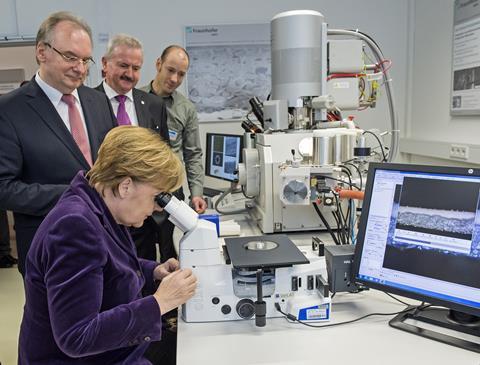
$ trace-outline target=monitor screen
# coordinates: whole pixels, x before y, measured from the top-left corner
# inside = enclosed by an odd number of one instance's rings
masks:
[[[479,203],[480,181],[480,170],[454,167],[439,167],[398,164],[375,164],[370,165],[355,254],[354,269],[356,280],[370,287],[416,299],[473,315],[480,316],[480,210]]]
[[[218,178],[229,181],[238,181],[238,166],[241,161],[243,142],[243,136],[239,135],[207,133],[206,174],[208,176]]]

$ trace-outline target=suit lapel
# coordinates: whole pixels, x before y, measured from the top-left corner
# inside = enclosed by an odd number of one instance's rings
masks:
[[[88,164],[69,131],[55,108],[51,102],[35,81],[32,79],[27,87],[30,88],[25,92],[32,98],[27,102],[49,128],[62,142],[85,168],[89,168]]]
[[[147,110],[148,106],[146,100],[144,100],[143,96],[138,93],[136,89],[133,89],[133,97],[135,108],[136,113],[137,115],[138,125],[142,127],[148,128],[149,126],[148,114]]]
[[[95,88],[95,89],[103,93],[105,93],[104,87],[103,86],[103,82],[102,82],[96,87]]]

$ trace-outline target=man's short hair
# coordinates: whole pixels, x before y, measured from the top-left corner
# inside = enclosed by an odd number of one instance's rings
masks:
[[[162,63],[165,62],[166,59],[169,53],[175,50],[180,50],[184,52],[187,57],[188,64],[189,62],[190,64],[190,60],[188,52],[182,47],[178,45],[170,45],[164,49],[160,57]]]
[[[63,21],[67,21],[73,24],[80,29],[84,30],[88,35],[93,46],[92,32],[90,26],[81,18],[76,16],[69,12],[62,11],[51,14],[41,24],[37,33],[36,40],[36,45],[41,42],[46,43],[52,43],[53,33],[55,28],[59,23]]]
[[[107,50],[104,56],[107,59],[111,58],[116,47],[122,46],[126,46],[128,48],[139,49],[143,51],[143,47],[141,42],[136,38],[132,36],[125,34],[117,34],[110,39],[108,43]]]
[[[103,193],[104,189],[110,188],[115,195],[119,185],[125,178],[129,177],[135,182],[146,183],[163,192],[172,192],[181,187],[184,175],[182,162],[158,133],[146,128],[134,126],[120,126],[109,131],[100,147],[97,159],[87,176],[92,187],[99,183]]]

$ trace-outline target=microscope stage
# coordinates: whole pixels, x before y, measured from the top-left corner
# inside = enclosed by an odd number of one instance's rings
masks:
[[[285,235],[264,235],[260,236],[226,238],[225,241],[228,255],[234,268],[254,269],[263,268],[273,268],[286,267],[299,264],[308,264],[309,260],[304,255],[290,239]]]

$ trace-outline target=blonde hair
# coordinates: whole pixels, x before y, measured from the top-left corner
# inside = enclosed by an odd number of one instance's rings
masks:
[[[87,176],[92,187],[99,185],[103,196],[104,188],[111,188],[115,196],[119,185],[125,178],[129,177],[135,182],[147,183],[163,192],[172,192],[178,189],[182,184],[184,175],[182,163],[168,145],[162,140],[161,136],[151,130],[135,126],[120,126],[111,130],[106,136],[99,150],[97,159]]]

